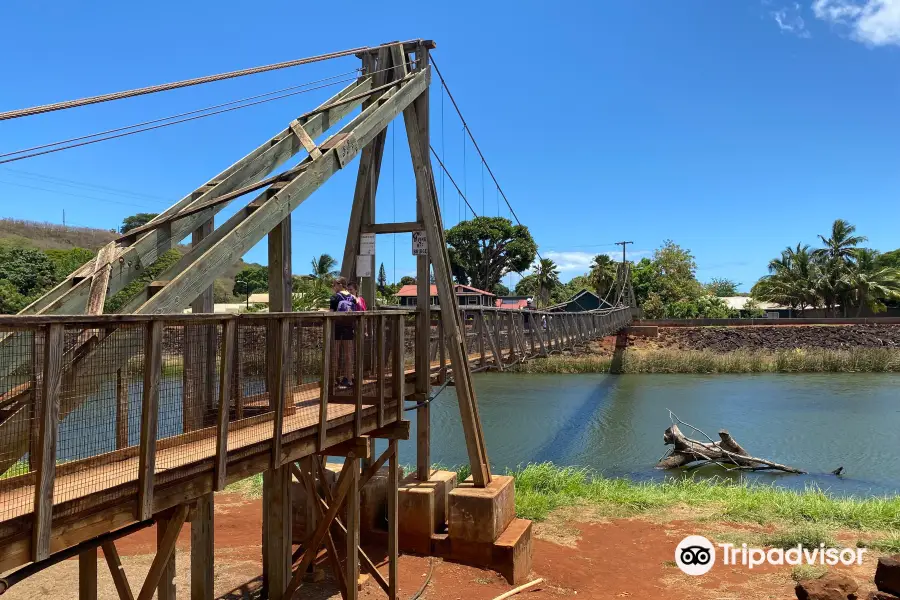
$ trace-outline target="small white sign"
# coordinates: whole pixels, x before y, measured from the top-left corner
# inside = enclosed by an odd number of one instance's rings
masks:
[[[373,271],[374,257],[365,255],[360,255],[357,257],[356,268],[356,274],[357,278],[367,278],[373,276]]]
[[[425,231],[412,231],[412,255],[417,256],[425,256],[428,252],[428,245]]]
[[[362,233],[360,236],[360,245],[359,254],[366,256],[375,256],[375,247],[376,233]]]

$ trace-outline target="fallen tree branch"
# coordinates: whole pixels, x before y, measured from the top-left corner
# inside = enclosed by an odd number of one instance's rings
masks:
[[[695,469],[697,462],[718,464],[727,470],[776,470],[803,475],[804,471],[772,461],[750,455],[725,429],[719,431],[719,441],[714,441],[700,430],[680,420],[670,411],[671,417],[706,436],[709,442],[703,442],[686,437],[674,422],[664,433],[664,444],[673,446],[671,452],[657,463],[657,468],[672,469],[689,466]]]

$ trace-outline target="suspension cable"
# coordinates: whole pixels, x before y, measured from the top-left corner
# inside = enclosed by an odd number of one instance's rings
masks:
[[[478,216],[476,212],[444,164],[441,160],[433,146],[430,146],[431,151],[444,173],[446,173],[447,177],[456,189],[459,195],[472,212],[474,217]]]
[[[212,75],[118,92],[20,109],[0,113],[0,121],[18,118],[105,102],[192,86],[271,71],[343,57],[365,52],[370,52],[386,46],[392,46],[398,42],[371,47],[366,46],[277,63]],[[402,44],[426,43],[422,40],[410,40]]]

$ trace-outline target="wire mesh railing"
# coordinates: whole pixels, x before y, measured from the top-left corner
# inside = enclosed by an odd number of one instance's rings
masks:
[[[329,428],[334,420],[354,414],[354,434],[360,436],[363,413],[370,414],[378,426],[400,419],[406,380],[413,370],[415,321],[408,312],[376,312],[364,313],[295,313],[228,316],[211,315],[32,317],[0,317],[0,523],[25,516],[38,525],[42,512],[52,515],[47,523],[101,495],[106,500],[137,495],[136,518],[152,508],[153,484],[165,484],[213,467],[224,485],[228,457],[233,453],[271,451],[274,457],[283,440],[314,436],[317,450],[327,448]]]

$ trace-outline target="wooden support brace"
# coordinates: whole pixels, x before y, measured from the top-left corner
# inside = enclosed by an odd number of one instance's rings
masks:
[[[134,600],[133,594],[116,547],[114,541],[110,540],[102,544],[103,554],[109,568],[111,576],[118,594],[119,600]]]
[[[163,322],[159,320],[149,321],[145,332],[144,357],[144,377],[141,422],[141,440],[139,454],[137,520],[147,520],[153,516],[153,500],[157,431],[161,369]]]
[[[233,376],[233,367],[237,361],[236,335],[237,325],[235,321],[230,319],[225,322],[223,331],[219,373],[220,377],[219,390],[219,403],[217,421],[217,432],[216,455],[214,478],[214,490],[219,491],[224,489],[226,480],[227,462],[228,427],[231,399],[231,383]]]
[[[328,425],[328,399],[331,393],[332,383],[331,369],[332,365],[332,354],[334,323],[329,318],[323,321],[323,350],[320,385],[320,400],[319,423],[317,446],[317,451],[322,452],[325,448]]]
[[[289,125],[290,128],[297,137],[301,144],[309,154],[313,160],[320,158],[322,153],[306,130],[303,127],[298,120],[293,120]]]
[[[169,567],[170,559],[173,557],[178,536],[187,517],[188,509],[187,505],[182,504],[175,508],[172,517],[168,520],[163,533],[158,542],[157,552],[153,560],[148,574],[138,596],[138,600],[151,600],[162,580],[165,572]]]
[[[98,596],[97,591],[97,571],[98,555],[97,548],[93,547],[80,552],[78,558],[79,566],[78,582],[79,588],[79,600],[97,600]]]
[[[406,420],[402,420],[390,424],[369,432],[366,436],[373,439],[383,439],[408,440],[410,435],[410,421]]]
[[[355,437],[330,447],[319,453],[324,456],[330,456],[353,457],[366,459],[371,458],[368,441],[366,437]]]

